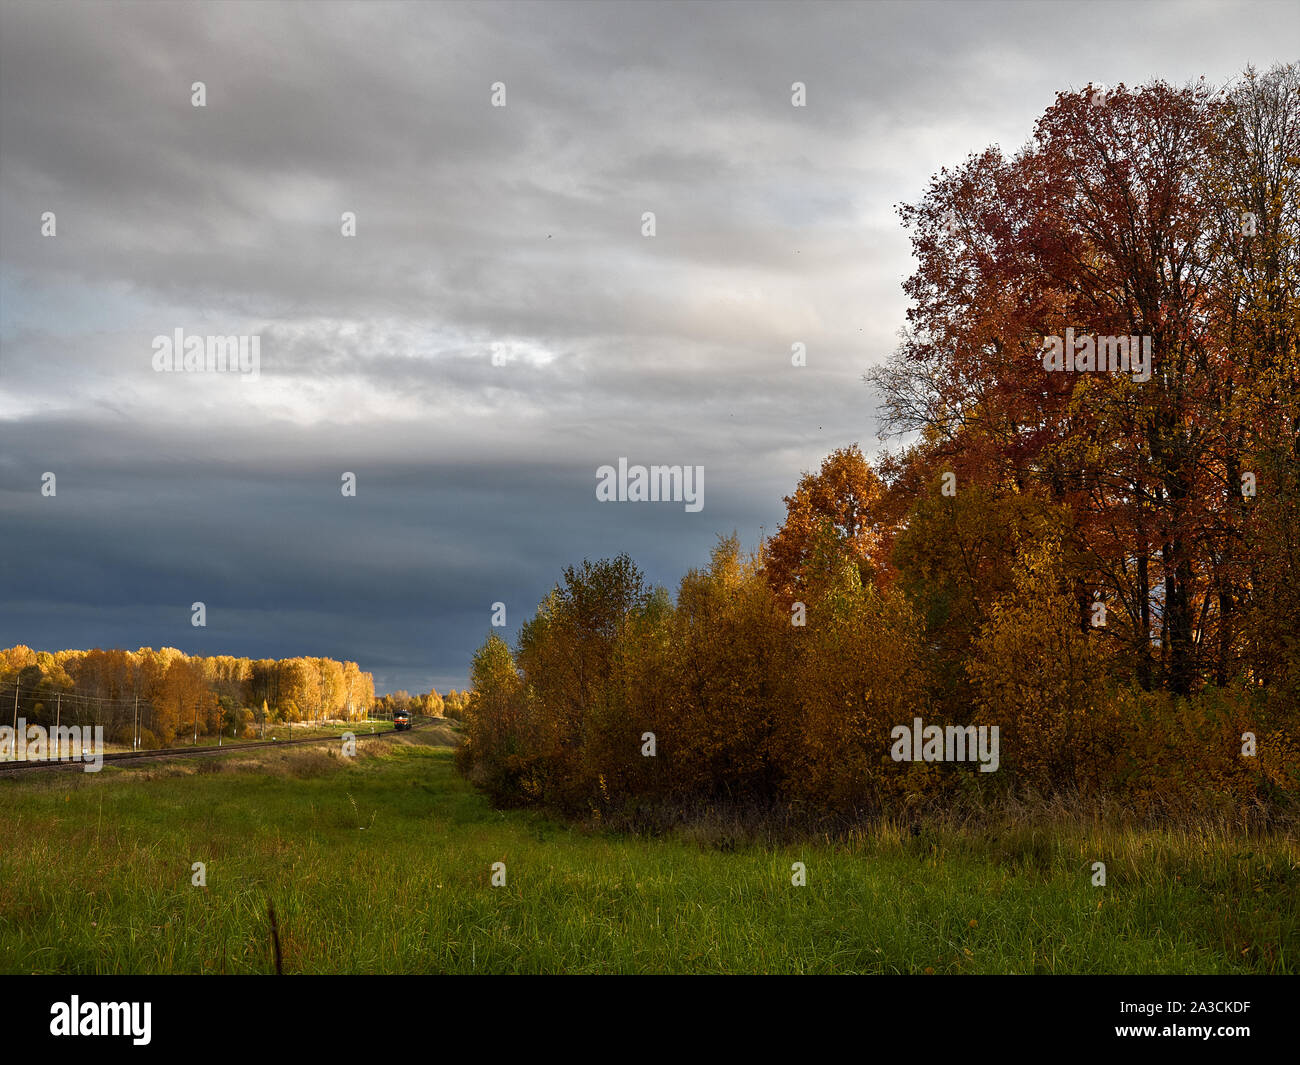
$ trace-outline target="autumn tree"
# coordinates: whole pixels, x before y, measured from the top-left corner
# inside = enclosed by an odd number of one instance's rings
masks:
[[[1223,675],[1233,626],[1227,592],[1237,501],[1225,492],[1225,398],[1239,393],[1244,370],[1215,320],[1231,275],[1206,179],[1224,142],[1215,132],[1224,106],[1204,85],[1176,88],[1157,82],[1134,90],[1063,92],[1037,125],[1032,142],[1010,160],[994,148],[937,177],[919,205],[901,208],[920,266],[905,286],[913,301],[906,340],[889,365],[873,374],[890,431],[920,430],[932,451],[965,464],[972,477],[999,488],[1038,489],[1073,512],[1080,555],[1077,583],[1112,589],[1112,607],[1124,614],[1139,679],[1187,693],[1207,675]],[[1133,372],[1051,372],[1042,362],[1044,344],[1067,331],[1104,337],[1150,338],[1150,380]]]
[[[1241,662],[1258,681],[1281,686],[1300,704],[1300,590],[1297,586],[1297,509],[1300,505],[1300,255],[1300,68],[1293,64],[1259,74],[1252,69],[1225,93],[1217,111],[1211,163],[1202,176],[1205,200],[1212,205],[1213,236],[1219,273],[1210,325],[1230,358],[1216,397],[1216,455],[1212,469],[1226,504],[1212,579],[1220,625],[1215,681],[1222,685]]]
[[[886,556],[882,548],[888,524],[882,512],[884,490],[881,482],[864,457],[856,444],[835,451],[823,461],[818,473],[805,473],[792,495],[785,497],[787,512],[782,528],[764,545],[763,562],[768,581],[785,606],[814,596],[814,586],[825,584],[841,556],[857,566],[863,584],[870,582]]]
[[[508,646],[495,632],[474,654],[471,666],[472,693],[467,709],[464,742],[457,752],[457,764],[466,775],[500,803],[534,800],[540,797],[541,782],[537,775],[539,757],[549,745],[538,736],[529,734],[523,682]]]
[[[673,642],[677,650],[674,670],[680,682],[672,721],[662,743],[678,767],[683,791],[715,798],[773,800],[778,790],[780,757],[776,745],[790,664],[791,616],[779,603],[756,558],[743,556],[735,534],[718,540],[705,570],[691,570],[682,580],[678,593]]]
[[[890,797],[906,793],[905,782],[915,774],[889,761],[890,733],[894,726],[909,723],[924,704],[932,721],[934,706],[925,701],[922,627],[909,602],[897,586],[878,591],[873,584],[862,585],[859,568],[845,560],[822,596],[809,609],[806,626],[791,629],[792,644],[784,671],[788,674],[776,715],[777,726],[774,759],[782,766],[784,788],[789,795],[810,806],[847,813],[885,808]]]
[[[641,572],[626,554],[617,557],[565,568],[562,581],[546,599],[535,616],[521,628],[518,660],[529,687],[557,718],[560,747],[575,749],[583,744],[587,718],[601,696],[616,640],[629,612],[644,604],[649,592]]]
[[[975,723],[998,727],[1009,774],[1017,775],[1022,783],[1048,790],[1098,783],[1097,771],[1110,764],[1110,745],[1117,742],[1120,723],[1107,710],[1108,694],[1102,686],[1107,674],[1107,657],[1094,628],[1079,626],[1076,608],[1061,561],[1060,543],[1049,539],[1028,545],[1014,565],[1014,586],[992,603],[967,667],[975,686]]]
[[[1070,527],[1070,512],[1039,497],[1019,492],[999,492],[976,483],[959,488],[951,495],[944,494],[942,474],[938,473],[908,514],[896,542],[894,558],[900,589],[907,595],[926,636],[924,653],[929,699],[936,705],[954,710],[969,703],[970,695],[965,666],[991,605],[1013,588],[1013,570],[1018,554],[1027,545],[1065,533]]]

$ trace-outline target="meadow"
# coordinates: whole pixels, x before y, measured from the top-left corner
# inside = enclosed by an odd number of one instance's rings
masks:
[[[284,973],[1295,973],[1300,967],[1300,846],[1276,833],[1244,840],[1228,831],[1118,828],[1061,821],[913,832],[882,822],[844,835],[781,845],[718,841],[686,830],[651,838],[553,819],[538,812],[495,810],[455,771],[449,726],[360,746],[356,760],[343,760],[334,746],[236,753],[206,760],[0,779],[0,973],[266,973],[276,971],[267,905],[274,904]],[[206,887],[192,885],[194,862],[206,864]],[[1095,861],[1106,862],[1106,886],[1093,886]],[[505,885],[492,886],[492,864],[505,863]],[[806,868],[806,887],[791,884],[796,861]]]

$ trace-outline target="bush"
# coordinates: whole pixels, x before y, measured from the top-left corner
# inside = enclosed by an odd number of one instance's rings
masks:
[[[1002,769],[1022,785],[1047,794],[1097,786],[1108,762],[1119,721],[1112,702],[1105,699],[1102,686],[1106,673],[1106,658],[1097,638],[1080,624],[1076,603],[1064,592],[1058,545],[1050,540],[1028,548],[1014,569],[1014,589],[995,602],[977,640],[966,670],[974,683],[978,724],[999,727]]]
[[[1117,669],[1116,646],[1083,622],[1055,536],[1037,540],[1023,540],[1002,592],[986,608],[968,653],[959,656],[972,702],[952,705],[930,699],[948,659],[934,656],[930,629],[904,587],[861,586],[862,565],[816,555],[817,580],[803,582],[805,625],[796,625],[755,558],[741,558],[735,538],[720,540],[707,569],[686,574],[674,603],[662,590],[649,592],[626,560],[573,568],[522,630],[516,654],[494,633],[476,653],[458,767],[498,805],[538,804],[631,826],[660,826],[708,811],[756,811],[785,820],[853,817],[867,812],[911,816],[920,809],[979,810],[991,799],[1126,809],[1141,818],[1208,815],[1240,821],[1295,811],[1300,785],[1300,752],[1289,690],[1242,682],[1185,697],[1143,689]],[[918,716],[928,725],[998,726],[1000,771],[985,776],[970,764],[893,762],[891,731]],[[1256,756],[1242,756],[1243,733],[1256,736]],[[649,732],[654,734],[654,757],[641,753]]]

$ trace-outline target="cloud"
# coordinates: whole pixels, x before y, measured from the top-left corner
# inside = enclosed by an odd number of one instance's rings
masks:
[[[5,527],[0,642],[46,647],[149,644],[254,655],[325,654],[356,659],[387,687],[462,686],[494,601],[506,601],[513,630],[570,562],[626,550],[669,586],[732,529],[749,543],[781,521],[783,495],[834,446],[874,444],[873,399],[859,375],[890,352],[907,308],[899,286],[912,264],[892,207],[919,197],[930,174],[995,141],[1014,149],[1058,90],[1090,81],[1225,79],[1251,60],[1266,66],[1285,30],[1284,5],[758,4],[51,4],[0,3],[0,517]],[[706,466],[705,510],[595,503],[595,469],[619,458]],[[259,380],[153,372],[151,340],[175,331],[260,336]],[[189,626],[189,603],[208,602],[208,630]],[[57,498],[38,494],[43,471],[58,473]],[[342,472],[358,474],[357,497],[340,496]],[[791,107],[792,82],[807,84],[808,107]],[[490,107],[490,86],[506,83],[507,107]],[[58,237],[40,235],[44,211],[56,212]],[[207,107],[191,107],[192,82],[206,83]],[[808,366],[790,366],[792,343],[807,345]],[[340,235],[342,212],[356,213],[357,236]],[[644,211],[656,213],[657,236],[640,235]]]

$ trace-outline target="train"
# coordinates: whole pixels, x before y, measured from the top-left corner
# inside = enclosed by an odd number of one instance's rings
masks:
[[[412,726],[411,716],[408,710],[396,710],[393,715],[394,727],[396,731],[410,730]]]

